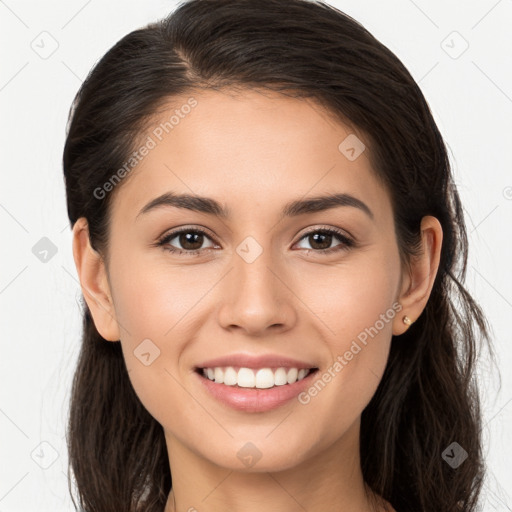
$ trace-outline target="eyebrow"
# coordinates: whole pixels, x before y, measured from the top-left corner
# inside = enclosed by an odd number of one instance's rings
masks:
[[[159,196],[152,200],[143,207],[137,215],[136,219],[141,215],[145,214],[155,209],[163,207],[172,207],[186,209],[219,217],[227,220],[231,218],[231,210],[214,199],[195,195],[185,194],[177,194],[170,191]],[[364,202],[357,198],[349,194],[341,193],[336,193],[304,199],[292,201],[286,204],[283,210],[281,218],[286,217],[293,217],[305,214],[318,212],[340,207],[353,207],[361,210],[374,221],[374,214]]]

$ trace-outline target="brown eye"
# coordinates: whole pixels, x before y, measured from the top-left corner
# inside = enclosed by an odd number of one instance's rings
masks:
[[[321,249],[322,250],[330,248],[333,238],[334,238],[332,234],[324,233],[316,233],[308,236],[308,241],[312,244],[313,248]]]
[[[311,247],[311,249],[305,247],[305,250],[322,253],[328,253],[341,250],[345,250],[354,245],[354,242],[346,236],[340,231],[330,228],[328,229],[318,229],[305,234],[300,240],[307,240]],[[333,240],[337,240],[341,242],[332,247]]]
[[[191,255],[200,253],[203,248],[203,245],[206,239],[211,240],[211,238],[202,230],[195,228],[188,228],[172,232],[166,235],[156,244],[163,247],[170,252],[181,254],[185,253]],[[213,243],[211,246],[203,249],[211,249],[214,245]],[[177,248],[176,245],[182,246]]]
[[[204,236],[202,233],[192,232],[183,232],[176,237],[181,245],[185,250],[196,250],[202,247]]]

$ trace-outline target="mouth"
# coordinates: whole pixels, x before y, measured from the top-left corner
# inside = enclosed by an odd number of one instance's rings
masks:
[[[224,367],[195,368],[195,372],[202,377],[218,384],[222,384],[236,388],[252,389],[269,389],[282,386],[289,386],[301,381],[308,376],[318,371],[318,367],[308,368],[285,367],[265,368],[252,368],[232,366]]]
[[[196,368],[194,373],[198,375],[199,383],[208,395],[225,406],[247,413],[263,413],[275,409],[292,401],[311,384],[319,368],[298,368],[288,367],[255,369],[243,367],[211,367],[209,368]]]

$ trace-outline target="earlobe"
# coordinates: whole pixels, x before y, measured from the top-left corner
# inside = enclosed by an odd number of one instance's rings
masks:
[[[73,228],[73,255],[79,278],[83,295],[91,313],[97,330],[104,339],[110,341],[119,341],[120,335],[105,266],[104,261],[100,254],[91,247],[87,219],[83,217],[77,220]]]
[[[413,322],[420,316],[426,305],[430,296],[439,267],[443,234],[441,225],[437,218],[429,215],[422,218],[421,227],[422,249],[421,255],[411,258],[408,274],[398,300],[402,307],[393,324],[393,335],[399,335],[406,331]]]

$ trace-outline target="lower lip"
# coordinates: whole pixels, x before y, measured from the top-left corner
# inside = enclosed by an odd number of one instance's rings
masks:
[[[303,379],[292,384],[287,384],[266,389],[250,388],[245,388],[217,383],[201,375],[197,372],[194,372],[205,387],[208,392],[221,402],[233,408],[246,412],[263,412],[278,408],[293,399],[309,386],[314,376],[319,370],[311,372]]]

